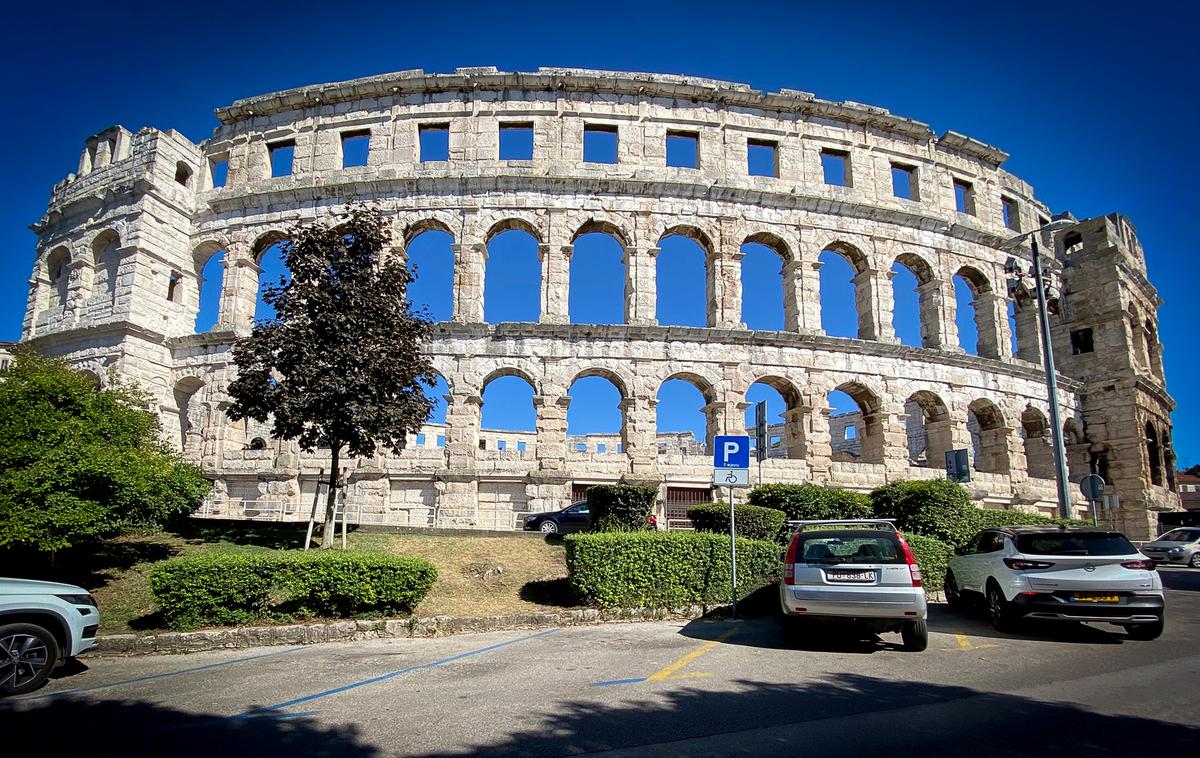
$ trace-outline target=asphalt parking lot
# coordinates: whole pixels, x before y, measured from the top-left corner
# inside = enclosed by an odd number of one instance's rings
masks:
[[[839,629],[787,644],[777,619],[606,625],[422,639],[403,639],[122,659],[86,658],[35,694],[0,702],[0,734],[23,734],[30,748],[7,755],[208,755],[510,755],[867,755],[897,747],[939,755],[1187,755],[1200,745],[1200,571],[1163,568],[1169,618],[1163,638],[1152,642],[1130,641],[1113,626],[1032,627],[1017,635],[998,634],[980,617],[963,617],[933,606],[929,651],[905,653],[896,634],[856,639]]]

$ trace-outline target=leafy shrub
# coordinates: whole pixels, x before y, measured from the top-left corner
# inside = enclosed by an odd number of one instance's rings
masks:
[[[247,624],[259,619],[280,619],[314,617],[346,617],[368,614],[392,614],[412,611],[436,581],[437,569],[425,560],[410,557],[340,552],[277,552],[248,554],[216,554],[181,557],[160,563],[151,570],[149,586],[168,626],[176,630],[203,626]]]
[[[782,510],[751,505],[735,505],[735,528],[738,536],[762,540],[778,540],[787,517]],[[687,514],[698,532],[729,534],[729,508],[728,504],[712,503],[699,505],[688,509]]]
[[[606,607],[674,607],[695,603],[715,603],[728,601],[730,591],[730,554],[728,537],[700,532],[576,533],[566,538],[566,557],[571,587],[585,602]],[[777,581],[781,565],[779,545],[774,542],[737,538],[739,597],[746,597],[753,591]]]
[[[976,533],[977,514],[980,510],[972,502],[966,490],[958,483],[943,479],[935,480],[901,481],[882,486],[872,491],[870,498],[876,517],[895,519],[896,526],[906,532],[912,532],[936,538],[954,545],[962,544]]]
[[[600,531],[636,531],[648,529],[650,516],[657,499],[657,488],[653,486],[621,485],[595,485],[587,489],[590,524],[592,528]]]
[[[1004,526],[1031,525],[1054,525],[1058,524],[1073,525],[1090,525],[1090,522],[1073,519],[1054,518],[1032,513],[1014,510],[986,509],[977,509],[975,531]]]
[[[808,484],[768,484],[755,487],[749,495],[749,502],[754,505],[783,511],[789,520],[847,519],[872,517],[871,501],[864,495],[844,489]]]
[[[921,570],[923,585],[929,592],[940,591],[943,585],[948,560],[953,554],[953,546],[938,539],[918,534],[906,534],[905,538],[913,551],[914,555]]]

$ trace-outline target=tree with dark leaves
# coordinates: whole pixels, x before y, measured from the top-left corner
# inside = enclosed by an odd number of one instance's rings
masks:
[[[276,318],[257,322],[249,336],[235,343],[233,353],[239,376],[228,387],[233,400],[228,413],[231,419],[271,420],[276,438],[295,439],[306,452],[321,447],[331,450],[330,485],[325,509],[322,548],[332,547],[339,462],[344,449],[349,456],[372,456],[380,445],[399,452],[408,433],[417,431],[431,414],[432,404],[421,385],[432,387],[435,378],[423,347],[432,332],[429,318],[413,311],[406,292],[414,277],[400,258],[382,256],[390,240],[387,220],[376,206],[353,204],[336,225],[319,223],[293,226],[281,252],[290,276],[264,288],[263,300],[275,309]]]

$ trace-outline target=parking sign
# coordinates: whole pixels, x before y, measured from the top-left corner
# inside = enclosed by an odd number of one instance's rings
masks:
[[[714,437],[714,467],[720,469],[737,468],[748,469],[750,456],[750,441],[748,436],[723,435]]]

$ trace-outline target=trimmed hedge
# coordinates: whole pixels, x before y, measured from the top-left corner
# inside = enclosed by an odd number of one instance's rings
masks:
[[[735,528],[738,536],[761,540],[779,540],[787,515],[781,510],[751,505],[735,505]],[[697,532],[729,534],[729,508],[728,504],[711,503],[694,506],[688,509],[687,514]]]
[[[595,485],[588,488],[586,497],[589,508],[589,518],[592,528],[599,531],[638,531],[650,529],[649,520],[657,499],[658,487],[631,485]]]
[[[1055,525],[1059,524],[1074,525],[1090,525],[1091,522],[1072,519],[1053,518],[1037,514],[1014,510],[986,509],[979,508],[976,513],[976,531],[994,527],[1026,525]]]
[[[784,512],[789,520],[846,519],[871,517],[873,513],[870,500],[867,496],[844,489],[808,484],[767,484],[752,488],[748,499],[752,505],[776,509]]]
[[[700,532],[655,532],[575,533],[565,538],[566,558],[571,587],[585,603],[607,607],[675,607],[691,604],[720,603],[728,601],[730,590],[730,554],[728,537]],[[779,544],[773,542],[737,538],[739,597],[747,597],[755,590],[778,581],[781,565]]]
[[[871,491],[870,498],[876,518],[895,518],[896,527],[905,532],[912,532],[936,538],[954,545],[963,544],[977,532],[977,514],[980,510],[973,504],[967,491],[960,484],[944,479],[893,482]]]
[[[246,624],[262,619],[287,619],[317,617],[346,617],[410,612],[424,597],[437,579],[437,569],[429,562],[419,558],[347,552],[274,552],[267,553],[198,555],[172,559],[154,566],[149,577],[149,585],[167,626],[173,629]]]
[[[942,588],[948,561],[953,554],[953,546],[938,539],[918,534],[905,534],[904,537],[910,546],[921,570],[923,585],[928,592],[940,591]]]

